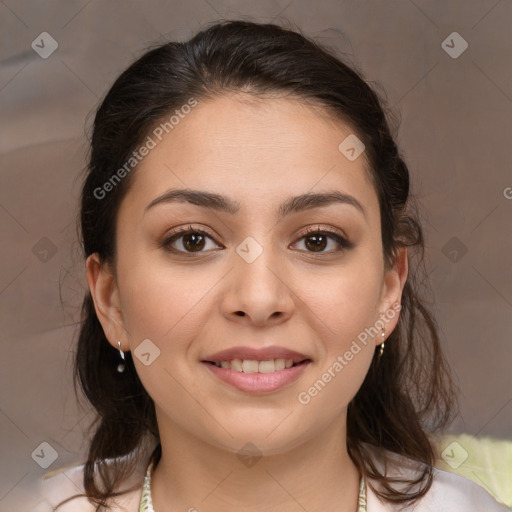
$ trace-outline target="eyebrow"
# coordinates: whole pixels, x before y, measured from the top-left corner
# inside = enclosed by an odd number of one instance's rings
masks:
[[[189,189],[171,189],[166,192],[149,203],[145,209],[145,213],[150,209],[159,204],[178,202],[187,202],[201,207],[210,208],[214,210],[231,214],[235,214],[241,207],[240,203],[220,194],[205,191]],[[280,206],[278,212],[278,219],[281,219],[290,214],[314,208],[327,206],[333,204],[346,204],[354,207],[367,217],[366,211],[361,203],[354,197],[348,194],[337,191],[332,191],[321,193],[307,193],[286,199]]]

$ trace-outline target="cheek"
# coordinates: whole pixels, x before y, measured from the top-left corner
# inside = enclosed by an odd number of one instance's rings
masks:
[[[379,262],[374,258],[365,257],[361,254],[351,260],[337,271],[323,277],[317,274],[314,279],[305,280],[309,285],[302,287],[302,293],[305,298],[305,302],[311,312],[309,316],[314,323],[313,328],[323,352],[314,374],[315,379],[310,383],[310,388],[303,390],[306,394],[304,400],[315,399],[317,406],[326,407],[334,412],[347,405],[356,393],[365,378],[375,351],[375,342],[372,336],[379,336],[380,332],[372,328],[379,318],[378,309],[381,287]]]
[[[377,261],[357,256],[335,270],[318,272],[297,278],[297,282],[301,283],[299,293],[305,303],[312,311],[317,323],[317,328],[321,328],[327,338],[340,342],[358,334],[362,330],[374,324],[378,317],[378,308],[382,285],[381,270]]]
[[[160,263],[160,258],[138,257],[133,255],[118,264],[122,307],[126,329],[135,346],[144,338],[154,339],[158,346],[166,344],[171,339],[174,347],[183,338],[187,338],[187,332],[190,328],[190,320],[200,315],[204,305],[204,298],[215,283],[215,276],[201,267],[187,268]]]
[[[139,257],[133,255],[118,263],[121,299],[125,327],[127,332],[136,370],[144,386],[155,402],[161,405],[172,403],[180,408],[187,399],[181,384],[193,370],[194,361],[191,353],[193,342],[200,334],[200,330],[207,319],[208,293],[218,279],[198,266],[191,270],[159,262],[161,258]],[[137,356],[143,351],[137,347],[148,338],[154,346],[145,341],[146,352],[150,353],[149,364],[145,364],[143,359]]]
[[[370,366],[375,350],[375,343],[373,337],[380,333],[371,329],[379,318],[376,308],[380,291],[378,273],[374,270],[368,270],[365,274],[359,271],[341,272],[333,276],[320,287],[311,286],[306,291],[308,298],[306,303],[313,314],[308,315],[315,322],[312,327],[322,352],[310,379],[297,398],[299,402],[304,405],[312,416],[317,416],[319,421],[325,421],[325,411],[328,411],[329,418],[333,418],[348,406],[362,384]]]

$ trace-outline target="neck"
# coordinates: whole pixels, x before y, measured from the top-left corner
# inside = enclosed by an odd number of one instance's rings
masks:
[[[158,465],[154,470],[151,483],[154,512],[174,512],[180,510],[218,512],[238,511],[241,507],[248,512],[260,512],[277,509],[283,512],[295,512],[300,509],[345,512],[356,512],[360,476],[346,450],[345,417],[335,419],[320,436],[299,444],[285,453],[274,455],[243,457],[238,453],[225,450],[194,437],[174,424],[160,430],[162,456]]]

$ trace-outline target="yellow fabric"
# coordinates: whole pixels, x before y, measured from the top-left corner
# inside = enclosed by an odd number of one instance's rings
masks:
[[[466,434],[458,435],[445,435],[435,440],[441,456],[435,464],[437,468],[457,474],[473,481],[483,487],[498,500],[512,508],[512,441],[476,437]]]

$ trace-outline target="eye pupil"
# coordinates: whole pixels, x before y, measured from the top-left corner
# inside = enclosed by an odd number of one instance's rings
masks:
[[[321,250],[325,249],[326,243],[326,239],[325,235],[309,235],[306,239],[306,247],[307,245],[309,249],[310,248],[312,247],[314,252],[323,251]],[[309,241],[313,241],[312,245],[309,244]]]
[[[191,233],[193,234],[187,234],[183,236],[183,244],[186,249],[192,249],[192,251],[199,249],[200,250],[204,248],[205,241],[203,235],[197,234]],[[189,242],[192,244],[189,246]]]

